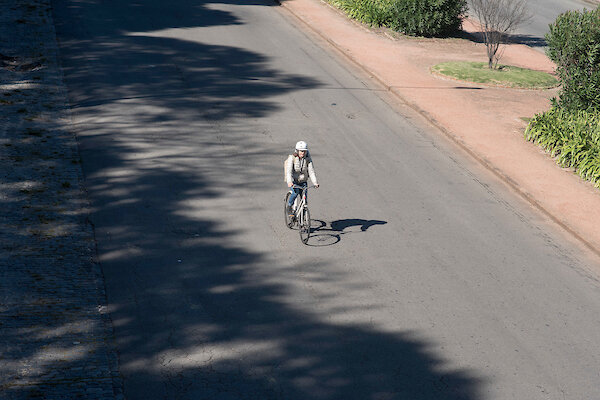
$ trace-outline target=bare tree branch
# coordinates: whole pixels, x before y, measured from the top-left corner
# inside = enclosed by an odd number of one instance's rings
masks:
[[[529,21],[532,17],[524,0],[470,0],[471,8],[479,22],[483,31],[482,33],[486,47],[488,59],[488,65],[490,69],[497,67],[502,52],[498,52],[500,45],[506,41],[507,36],[513,32],[521,25]]]

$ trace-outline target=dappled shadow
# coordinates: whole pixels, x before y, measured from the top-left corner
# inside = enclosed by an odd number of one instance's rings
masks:
[[[231,116],[259,117],[278,109],[278,103],[267,98],[283,92],[314,87],[319,84],[309,77],[295,76],[266,67],[268,61],[264,56],[235,47],[219,46],[162,38],[138,36],[128,36],[121,39],[118,44],[93,43],[95,41],[65,42],[62,48],[70,54],[87,54],[86,59],[71,58],[65,67],[65,72],[73,82],[77,82],[71,94],[79,100],[74,106],[78,108],[122,102],[142,101],[157,106],[148,113],[140,113],[136,116],[141,123],[163,122],[177,119],[179,114],[190,112],[199,113],[198,117],[213,120],[220,120]]]
[[[244,225],[223,217],[259,211],[249,188],[242,204],[231,189],[241,185],[262,190],[279,186],[261,171],[266,171],[265,154],[281,152],[277,147],[258,147],[247,127],[247,119],[267,117],[280,109],[275,96],[319,87],[320,83],[308,76],[299,76],[275,69],[264,55],[238,47],[160,37],[144,32],[170,28],[242,24],[240,19],[224,11],[214,12],[221,3],[187,0],[166,2],[150,1],[54,1],[65,75],[78,133],[98,246],[98,255],[106,280],[110,313],[114,326],[127,399],[179,398],[196,399],[460,399],[479,400],[485,379],[476,371],[448,367],[452,363],[433,349],[438,345],[427,338],[427,333],[402,329],[384,331],[367,322],[330,322],[335,315],[379,308],[377,303],[333,309],[324,305],[325,296],[308,299],[305,305],[294,303],[289,279],[298,264],[275,265],[271,253],[249,246]],[[387,222],[379,220],[347,219],[330,222],[328,230],[336,235],[366,231]],[[324,262],[301,266],[309,273],[304,282],[343,282],[345,276],[332,273]],[[368,290],[367,286],[347,285],[345,289],[351,293]],[[40,388],[51,384],[51,379],[41,379]],[[243,151],[243,167],[236,157]],[[264,4],[257,1],[230,4]],[[94,357],[92,349],[82,359]],[[30,352],[39,351],[30,341]],[[21,395],[17,386],[11,394]],[[49,371],[59,365],[45,365]],[[60,328],[49,323],[46,329]]]
[[[54,37],[47,32],[49,27],[37,23],[45,20],[47,3],[32,0],[3,2],[1,15],[0,66],[0,166],[2,170],[0,204],[0,369],[0,397],[4,399],[47,398],[76,398],[75,393],[64,390],[74,381],[95,383],[111,378],[105,351],[92,354],[106,338],[106,321],[97,307],[105,302],[98,268],[93,263],[93,238],[91,228],[85,221],[85,201],[80,190],[81,170],[74,136],[62,123],[65,98],[60,89],[60,78],[55,59]],[[77,393],[85,393],[85,387]]]
[[[269,97],[289,91],[315,87],[320,84],[310,77],[289,74],[268,67],[269,57],[239,47],[209,44],[193,40],[188,41],[171,38],[167,29],[195,29],[214,26],[235,26],[241,24],[239,18],[228,12],[214,8],[211,3],[205,1],[183,0],[174,5],[156,1],[112,2],[110,7],[102,7],[102,2],[96,1],[80,2],[54,1],[56,21],[62,51],[69,59],[62,66],[73,84],[69,94],[78,101],[73,105],[78,108],[103,104],[141,100],[154,106],[147,115],[136,115],[139,122],[149,123],[177,119],[179,113],[194,112],[207,119],[218,120],[233,116],[260,117],[279,108]],[[235,4],[273,5],[269,2],[243,1]]]

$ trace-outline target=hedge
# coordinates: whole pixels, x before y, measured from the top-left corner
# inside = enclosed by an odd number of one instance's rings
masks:
[[[333,5],[344,11],[352,18],[372,26],[381,27],[387,27],[401,33],[414,36],[436,37],[448,35],[460,29],[463,17],[467,9],[467,0],[327,0]]]

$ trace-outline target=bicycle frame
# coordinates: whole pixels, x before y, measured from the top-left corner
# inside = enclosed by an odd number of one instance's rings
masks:
[[[288,193],[285,198],[286,202],[284,210],[285,214],[285,219],[287,227],[291,229],[294,225],[298,225],[298,229],[302,243],[307,244],[311,231],[310,223],[311,225],[310,213],[308,207],[307,193],[309,188],[315,186],[292,185]],[[300,189],[295,198],[293,206],[295,207],[292,217],[290,216],[288,207],[289,195],[299,189]]]
[[[297,197],[295,201],[296,204],[296,208],[294,212],[295,217],[297,225],[301,225],[303,221],[302,222],[303,215],[302,210],[308,205],[307,198],[307,193],[309,186],[305,187],[300,185],[294,185],[289,189],[302,189],[302,191]]]

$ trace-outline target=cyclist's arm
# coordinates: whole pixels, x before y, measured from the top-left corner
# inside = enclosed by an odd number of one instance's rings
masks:
[[[308,170],[309,176],[315,187],[317,187],[319,186],[313,164],[312,159],[311,159],[308,165]]]
[[[286,182],[289,188],[293,185],[293,176],[292,178],[293,164],[294,158],[291,154],[286,161]]]

